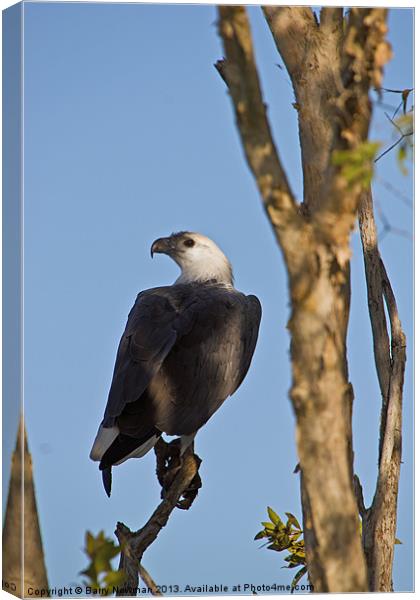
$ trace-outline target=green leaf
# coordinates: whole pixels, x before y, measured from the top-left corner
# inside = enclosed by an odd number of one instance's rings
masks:
[[[278,544],[274,542],[267,546],[268,549],[277,551],[281,551],[281,550],[278,545]]]
[[[119,571],[112,571],[107,574],[104,578],[104,583],[108,585],[109,586],[122,586],[124,582],[125,582],[127,577],[126,573],[122,570],[117,570]]]
[[[278,552],[287,551],[290,553],[283,559],[287,564],[281,568],[295,569],[300,566],[299,577],[293,579],[294,587],[306,571],[306,560],[304,540],[299,538],[304,534],[297,519],[292,513],[286,512],[287,520],[286,526],[278,515],[271,507],[267,507],[267,511],[271,522],[262,522],[264,530],[257,533],[254,539],[268,538],[268,541],[260,547],[266,547],[270,550]]]
[[[403,175],[405,176],[409,173],[405,165],[405,161],[407,158],[407,146],[404,144],[400,144],[399,149],[398,147],[397,158],[399,167]]]
[[[295,590],[297,586],[297,585],[304,575],[306,574],[307,570],[306,566],[305,566],[296,573],[292,581],[291,588],[291,592],[292,594]]]
[[[105,583],[107,579],[120,581],[120,573],[114,570],[110,561],[119,554],[120,548],[110,539],[106,537],[104,531],[100,531],[96,537],[89,531],[85,534],[85,546],[84,551],[91,560],[87,568],[80,573],[88,578],[85,584],[102,592],[107,589],[102,587],[99,581],[100,574],[103,574]]]
[[[283,524],[279,516],[271,507],[267,507],[267,509],[268,515],[273,524],[276,525],[280,524],[283,525]]]
[[[279,551],[283,550],[287,550],[289,547],[289,543],[287,542],[285,543],[283,543],[279,544]]]
[[[90,531],[86,531],[85,542],[85,551],[88,556],[92,556],[92,555],[94,551],[95,540],[93,536]]]
[[[98,573],[93,562],[91,562],[89,566],[84,570],[79,572],[81,575],[85,575],[91,579],[92,580],[96,580],[98,575]]]
[[[331,161],[334,166],[341,167],[341,174],[347,183],[348,187],[352,187],[359,183],[363,188],[369,185],[373,175],[373,164],[374,158],[380,146],[379,143],[366,141],[360,144],[355,148],[346,150],[337,150],[333,152]]]
[[[403,543],[397,538],[395,538],[394,544],[397,545],[402,545]]]
[[[299,530],[301,530],[301,527],[296,517],[291,513],[285,512],[287,513],[285,513],[288,518],[288,523],[289,523]]]

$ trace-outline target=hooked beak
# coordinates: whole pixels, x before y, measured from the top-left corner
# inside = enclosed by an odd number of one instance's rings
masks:
[[[174,246],[173,241],[169,238],[160,238],[156,240],[152,244],[150,252],[153,259],[154,253],[159,253],[170,254],[170,253]]]

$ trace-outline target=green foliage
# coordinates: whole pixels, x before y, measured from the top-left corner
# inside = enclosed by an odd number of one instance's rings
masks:
[[[373,162],[376,154],[380,146],[378,142],[367,142],[360,143],[357,148],[346,150],[337,150],[332,153],[332,164],[341,168],[341,173],[349,188],[359,184],[364,188],[368,188],[373,176]]]
[[[258,540],[267,538],[268,540],[262,547],[279,552],[284,551],[288,551],[288,555],[283,560],[288,564],[281,568],[292,568],[301,567],[295,575],[292,581],[291,588],[292,594],[300,580],[307,572],[306,557],[305,550],[304,539],[298,539],[303,535],[303,531],[297,519],[292,513],[286,512],[287,520],[285,524],[276,512],[270,507],[266,507],[270,522],[261,522],[263,529],[256,534],[254,540]],[[360,519],[359,528],[362,536],[362,520]],[[395,544],[403,544],[398,538],[395,538]]]
[[[125,582],[125,573],[121,570],[114,570],[110,561],[120,553],[120,547],[115,544],[111,539],[105,537],[104,531],[100,531],[96,538],[90,531],[86,531],[85,546],[84,551],[90,560],[90,565],[80,573],[88,578],[83,581],[84,585],[101,592],[101,595],[107,595],[112,592],[113,585],[119,587]]]
[[[284,568],[292,568],[301,567],[294,577],[292,583],[292,592],[294,591],[300,579],[304,576],[307,571],[305,555],[304,539],[299,539],[303,534],[302,529],[296,517],[291,513],[286,513],[287,520],[285,524],[276,512],[268,506],[267,511],[270,522],[262,522],[263,529],[257,533],[254,539],[257,540],[267,538],[268,542],[264,545],[269,549],[279,552],[286,550],[289,554],[284,559],[287,564]]]

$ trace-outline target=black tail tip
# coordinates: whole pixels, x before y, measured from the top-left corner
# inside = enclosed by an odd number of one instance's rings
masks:
[[[102,478],[105,491],[108,497],[110,497],[111,493],[112,481],[112,467],[108,467],[102,470]]]

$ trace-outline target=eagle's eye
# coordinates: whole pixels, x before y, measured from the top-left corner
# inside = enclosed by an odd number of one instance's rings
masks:
[[[190,239],[187,239],[183,242],[184,246],[189,247],[193,247],[195,245],[195,241],[193,239],[189,238]]]

